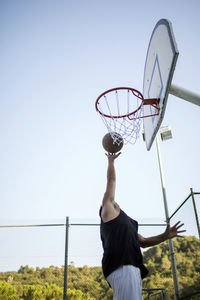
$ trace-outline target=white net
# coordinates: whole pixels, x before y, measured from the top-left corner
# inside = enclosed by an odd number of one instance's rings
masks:
[[[110,92],[105,94],[99,99],[98,104],[98,110],[100,113],[102,119],[113,139],[114,143],[121,143],[117,139],[118,135],[114,135],[115,132],[121,135],[124,140],[124,144],[130,143],[134,144],[139,136],[140,129],[141,125],[141,118],[143,114],[143,107],[141,104],[141,95],[138,91],[138,95],[134,89],[134,93],[131,89],[125,88],[121,89],[113,90]]]

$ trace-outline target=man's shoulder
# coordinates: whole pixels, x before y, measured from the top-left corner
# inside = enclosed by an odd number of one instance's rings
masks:
[[[115,218],[119,216],[120,212],[120,208],[115,208],[113,207],[115,206],[106,204],[101,206],[99,211],[101,219],[104,223],[114,220]]]

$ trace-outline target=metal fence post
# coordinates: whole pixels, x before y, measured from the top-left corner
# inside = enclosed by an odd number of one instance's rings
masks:
[[[69,217],[66,217],[66,225],[65,242],[65,256],[64,273],[64,287],[63,296],[63,300],[67,300],[67,283],[68,267],[68,243],[69,227]]]
[[[172,238],[168,240],[170,256],[172,269],[174,286],[176,300],[180,299],[180,294],[178,278],[177,270],[176,265],[174,249]],[[158,157],[159,167],[160,171],[161,183],[162,187],[163,197],[165,212],[166,220],[167,224],[170,224],[170,220],[169,215],[167,201],[165,185],[161,159],[160,149],[159,145],[158,136],[156,136],[156,145]]]
[[[194,211],[196,220],[197,227],[198,231],[199,238],[200,240],[200,226],[198,216],[196,205],[194,197],[193,189],[191,188],[190,187],[192,199]]]

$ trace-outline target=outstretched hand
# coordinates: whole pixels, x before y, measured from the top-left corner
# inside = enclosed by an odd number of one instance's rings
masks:
[[[184,224],[179,221],[180,222],[177,222],[174,226],[170,227],[170,225],[167,225],[167,227],[164,233],[164,234],[166,237],[166,239],[169,239],[175,237],[180,237],[182,238],[183,236],[178,234],[182,233],[187,231],[185,230],[179,230]]]
[[[108,160],[114,161],[121,153],[122,152],[117,152],[119,153],[105,153],[106,157],[107,155]]]

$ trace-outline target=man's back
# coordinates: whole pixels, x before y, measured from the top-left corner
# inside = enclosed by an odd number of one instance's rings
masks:
[[[147,269],[143,266],[141,250],[140,249],[138,237],[138,223],[134,220],[128,217],[121,209],[119,215],[115,218],[107,222],[103,222],[101,217],[101,226],[100,228],[101,232],[101,236],[104,252],[102,263],[103,270],[105,277],[106,277],[115,270],[119,267],[123,265],[132,265],[140,268],[142,277],[145,277],[147,273]]]

